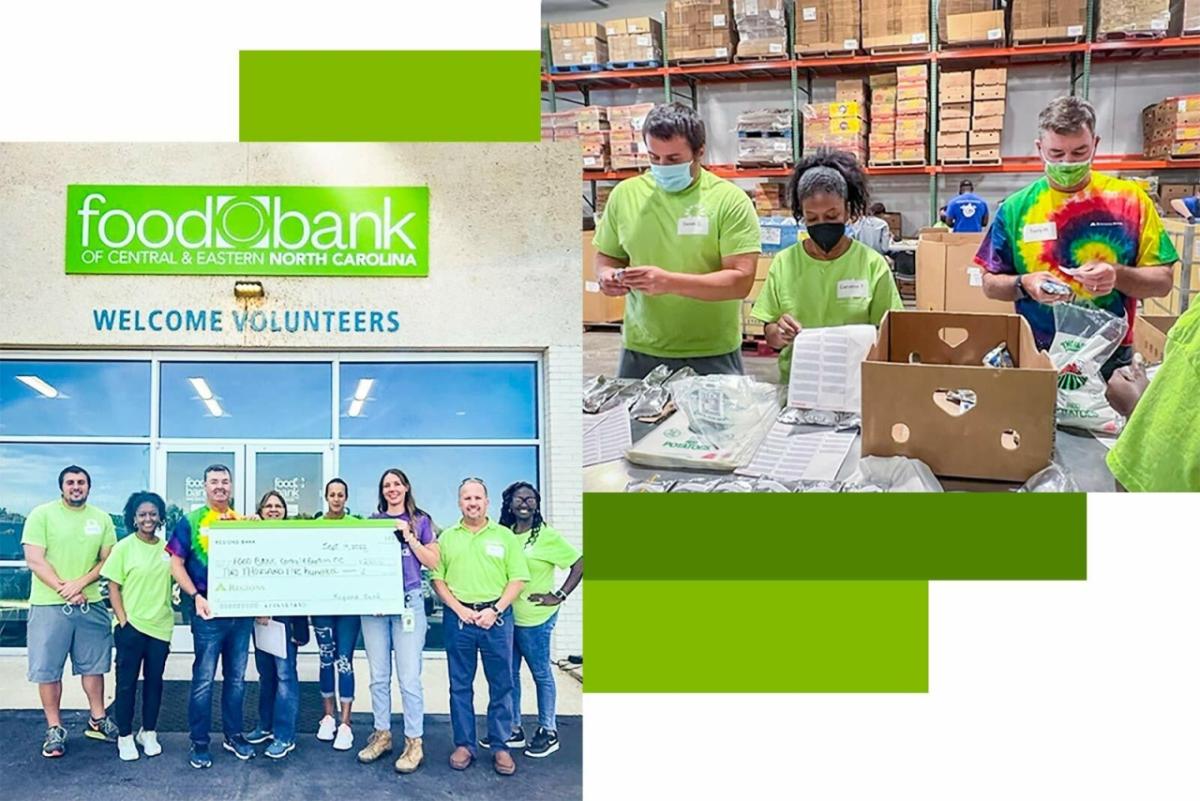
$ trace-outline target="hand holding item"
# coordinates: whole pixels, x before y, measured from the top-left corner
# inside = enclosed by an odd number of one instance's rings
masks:
[[[599,276],[599,283],[601,293],[607,296],[616,297],[627,295],[629,290],[624,284],[623,279],[624,269],[611,268],[601,272]]]
[[[670,293],[671,284],[671,273],[656,266],[627,267],[623,272],[622,282],[626,288],[636,290],[648,295],[658,295]]]
[[[1096,296],[1105,296],[1114,290],[1116,281],[1116,269],[1114,265],[1103,261],[1094,260],[1087,263],[1073,273],[1073,277],[1081,283],[1087,291]]]
[[[1047,282],[1062,285],[1061,281],[1052,273],[1043,271],[1019,276],[1018,280],[1029,296],[1036,302],[1049,305],[1070,300],[1072,294],[1061,294],[1047,290],[1043,285]]]
[[[480,613],[466,606],[461,606],[461,608],[455,611],[461,622],[467,625],[474,625],[477,623]]]
[[[769,346],[777,350],[781,350],[791,344],[802,329],[801,325],[789,314],[784,314],[775,323],[775,327],[767,338]]]
[[[411,547],[417,542],[416,537],[408,521],[397,519],[395,522],[395,529],[400,538]]]

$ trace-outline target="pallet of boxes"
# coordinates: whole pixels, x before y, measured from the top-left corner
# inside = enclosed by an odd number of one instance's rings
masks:
[[[869,53],[910,52],[922,52],[930,49],[929,24],[929,0],[861,0],[862,36],[862,47]]]
[[[1110,0],[1100,3],[1096,32],[1096,40],[1155,39],[1177,34],[1180,26],[1173,24],[1173,7],[1179,6],[1179,0]]]
[[[606,171],[610,168],[609,125],[606,107],[590,106],[576,110],[576,115],[578,135],[580,140],[582,165],[585,171]]]
[[[667,7],[668,60],[672,63],[729,63],[735,50],[737,39],[733,24],[731,0],[669,0]]]
[[[549,34],[551,42],[552,72],[556,73],[597,71],[603,69],[609,60],[606,29],[600,22],[570,22],[549,24]]]
[[[899,165],[923,165],[927,163],[928,153],[928,121],[929,99],[928,65],[918,64],[898,67],[896,73],[895,157],[893,163]]]
[[[647,16],[611,20],[604,23],[607,40],[607,47],[609,58],[607,66],[610,69],[656,68],[663,65],[662,42],[662,24],[656,19]]]
[[[636,104],[632,105],[608,107],[608,112],[611,165],[613,170],[641,170],[649,167],[649,153],[643,137],[643,129],[646,117],[653,108],[654,104]]]
[[[793,146],[792,113],[790,109],[770,109],[740,113],[737,119],[738,155],[737,164],[744,167],[780,167],[792,164]]]
[[[993,9],[993,0],[943,0],[939,4],[939,40],[945,45],[1002,46],[1006,45],[1005,14],[1004,9]]]
[[[972,71],[945,72],[941,74],[939,88],[938,160],[942,165],[993,165],[1001,163],[1000,146],[1006,108],[1006,68],[991,68]]]
[[[1143,110],[1144,155],[1149,158],[1168,160],[1181,160],[1200,159],[1200,94],[1167,98]]]
[[[860,48],[862,32],[861,23],[861,8],[859,0],[797,0],[795,11],[794,38],[797,57],[815,57],[858,52]]]
[[[784,0],[734,0],[733,5],[735,28],[738,39],[736,53],[736,61],[760,61],[786,58],[788,54],[787,18]]]
[[[874,166],[891,166],[895,161],[896,106],[897,98],[897,84],[895,71],[870,76],[868,80],[870,89],[869,148],[869,165]]]
[[[803,107],[804,125],[804,155],[811,155],[821,149],[831,149],[851,153],[864,165],[867,159],[867,128],[864,105],[861,101],[837,101],[830,103],[807,104]]]
[[[1083,0],[1011,0],[1012,16],[1011,22],[1013,46],[1082,42],[1085,35],[1087,16],[1087,1]]]

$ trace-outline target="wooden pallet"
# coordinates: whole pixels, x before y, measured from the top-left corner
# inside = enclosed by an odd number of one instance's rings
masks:
[[[968,158],[966,159],[940,159],[939,163],[943,165],[952,166],[991,166],[1000,165],[1003,161],[999,158]]]
[[[696,66],[714,64],[731,64],[729,57],[724,58],[700,58],[674,59],[670,60],[671,64],[679,66]]]
[[[650,61],[611,62],[606,63],[608,70],[615,71],[628,70],[657,69],[662,66],[662,62],[655,60]]]
[[[1096,33],[1096,41],[1128,41],[1132,40],[1145,41],[1151,41],[1159,39],[1164,39],[1167,35],[1167,31],[1133,31],[1127,32],[1115,31],[1117,32]]]
[[[796,53],[796,58],[801,61],[814,61],[825,58],[842,57],[857,55],[861,51],[857,50],[842,49],[844,50],[837,50],[815,51],[800,53]]]
[[[793,166],[790,156],[786,162],[750,161],[743,162],[741,161],[737,162],[736,167],[740,169],[756,169],[760,168],[787,169]]]
[[[927,166],[927,160],[908,160],[906,161],[895,160],[888,162],[868,162],[868,166],[873,167],[890,167],[913,166]]]
[[[1046,37],[1026,39],[1021,41],[1013,41],[1013,47],[1018,49],[1028,47],[1035,47],[1048,45],[1077,44],[1083,42],[1083,36],[1069,37]]]
[[[735,56],[734,63],[753,63],[786,60],[788,57],[786,53],[782,54],[773,54],[746,56]]]
[[[912,53],[923,53],[930,52],[930,48],[928,44],[902,44],[869,48],[865,51],[871,55],[890,55]]]

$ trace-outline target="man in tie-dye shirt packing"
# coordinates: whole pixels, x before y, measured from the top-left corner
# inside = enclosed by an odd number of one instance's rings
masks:
[[[1098,145],[1095,111],[1088,102],[1077,97],[1059,97],[1040,113],[1037,149],[1045,165],[1045,176],[1006,199],[974,259],[986,272],[982,289],[989,298],[1016,301],[1016,310],[1029,321],[1039,348],[1048,350],[1055,333],[1052,303],[1073,302],[1100,308],[1126,319],[1130,326],[1122,344],[1101,370],[1106,381],[1114,370],[1133,361],[1133,330],[1138,299],[1165,296],[1172,290],[1172,266],[1179,258],[1149,197],[1132,182],[1090,170]],[[1053,294],[1042,287],[1049,280],[1069,287],[1074,295]]]

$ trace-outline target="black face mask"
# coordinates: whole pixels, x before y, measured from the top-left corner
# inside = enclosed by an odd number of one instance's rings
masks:
[[[827,222],[808,225],[807,232],[810,237],[823,252],[828,253],[835,248],[845,234],[845,222]]]

